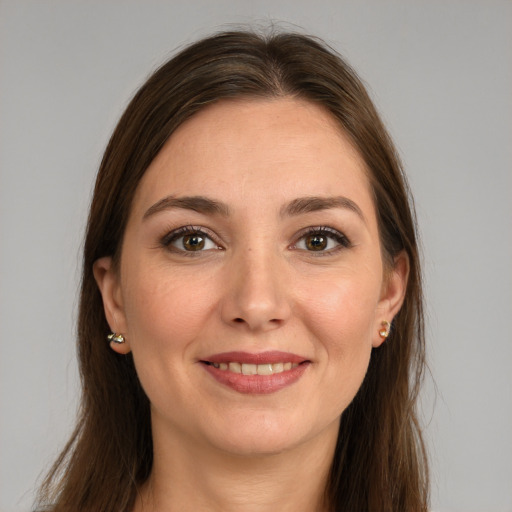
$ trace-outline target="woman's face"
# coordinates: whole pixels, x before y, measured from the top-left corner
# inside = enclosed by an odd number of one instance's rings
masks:
[[[113,347],[120,352],[132,351],[140,381],[151,402],[153,431],[170,433],[178,440],[239,454],[274,453],[315,440],[335,439],[340,417],[359,389],[368,367],[371,350],[382,342],[378,332],[384,319],[390,321],[400,306],[407,276],[407,258],[399,258],[395,270],[384,272],[372,194],[362,159],[328,113],[308,102],[291,99],[226,101],[209,106],[182,125],[171,137],[150,166],[138,187],[125,233],[119,271],[112,269],[109,257],[97,261],[95,271],[112,329],[125,335],[126,344]]]

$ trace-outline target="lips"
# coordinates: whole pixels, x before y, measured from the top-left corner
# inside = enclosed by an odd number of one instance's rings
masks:
[[[255,364],[235,362],[224,363],[206,362],[206,364],[210,364],[221,371],[229,371],[235,373],[240,373],[244,375],[271,375],[288,371],[297,366],[298,366],[298,363],[284,362],[286,363],[281,362],[272,364],[268,363],[264,364]]]
[[[207,372],[220,383],[240,393],[253,394],[266,394],[278,391],[298,381],[312,361],[295,354],[277,351],[272,351],[257,354],[242,352],[229,352],[213,355],[200,361]]]

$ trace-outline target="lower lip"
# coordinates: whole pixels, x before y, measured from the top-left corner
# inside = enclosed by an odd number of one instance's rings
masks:
[[[211,365],[202,364],[206,371],[222,384],[240,393],[249,394],[268,394],[276,392],[297,382],[302,376],[310,364],[309,362],[304,362],[289,370],[279,373],[271,375],[246,375],[232,372],[228,370],[220,370]]]

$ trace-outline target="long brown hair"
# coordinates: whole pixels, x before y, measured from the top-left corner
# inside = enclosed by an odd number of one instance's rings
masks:
[[[109,255],[118,260],[125,228],[135,191],[144,172],[176,128],[202,108],[221,99],[248,97],[292,97],[305,99],[327,109],[350,138],[366,163],[376,206],[384,259],[390,265],[395,255],[404,250],[409,256],[410,272],[404,304],[394,320],[389,341],[373,351],[368,371],[362,386],[351,404],[342,415],[338,441],[326,490],[326,500],[335,511],[426,511],[428,499],[427,461],[415,410],[415,406],[424,366],[423,303],[414,211],[407,185],[397,153],[361,81],[343,59],[317,39],[293,33],[262,35],[251,32],[237,31],[220,33],[191,45],[158,69],[138,91],[120,120],[109,142],[99,170],[91,206],[84,248],[83,273],[78,324],[78,351],[83,393],[79,418],[74,433],[42,485],[38,507],[54,511],[91,512],[129,510],[133,505],[137,489],[150,476],[153,454],[148,400],[138,380],[131,355],[121,356],[113,352],[106,341],[109,328],[104,315],[101,297],[93,276],[93,264],[98,258]]]

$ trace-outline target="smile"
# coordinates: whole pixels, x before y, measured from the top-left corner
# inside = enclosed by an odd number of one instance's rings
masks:
[[[244,352],[232,352],[213,355],[200,361],[203,367],[218,383],[239,393],[250,394],[268,394],[276,392],[299,381],[311,364],[310,360],[299,355],[277,351],[270,351],[256,354]]]
[[[239,374],[248,375],[273,375],[288,371],[298,366],[298,363],[286,362],[260,364],[256,364],[233,362],[226,363],[226,362],[219,363],[213,362],[206,362],[205,364],[211,365],[215,368],[219,369],[222,371],[228,371]]]

